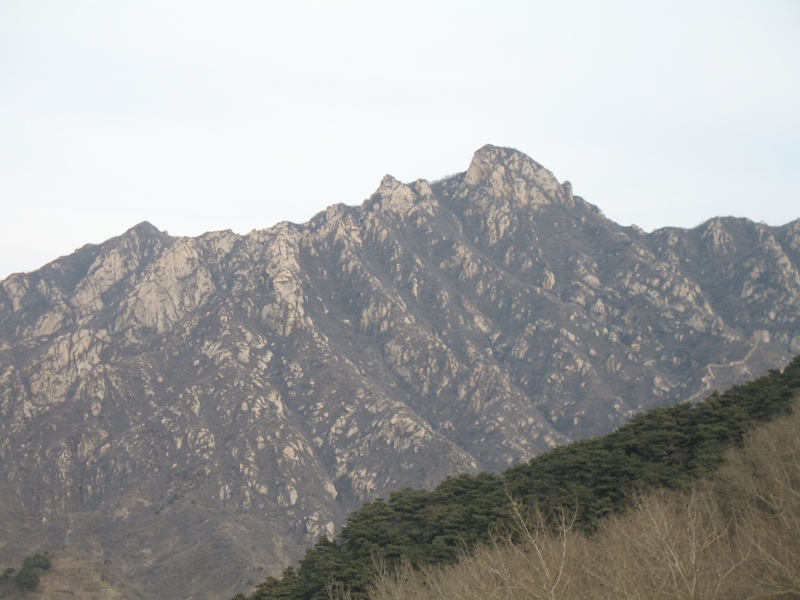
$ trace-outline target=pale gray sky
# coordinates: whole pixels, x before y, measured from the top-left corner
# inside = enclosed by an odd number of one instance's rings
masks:
[[[387,172],[404,181],[439,178],[466,169],[474,151],[486,143],[515,147],[540,162],[615,221],[648,229],[669,225],[693,226],[714,215],[744,216],[776,225],[800,218],[800,2],[796,0],[552,1],[217,0],[0,0],[0,280],[12,272],[33,270],[84,244],[101,242],[145,219],[177,236],[229,228],[242,233],[284,220],[302,222],[332,203],[358,204],[370,195]]]

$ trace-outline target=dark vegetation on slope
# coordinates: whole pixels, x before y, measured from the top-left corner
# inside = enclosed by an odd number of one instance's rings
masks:
[[[31,556],[27,556],[23,559],[22,566],[17,570],[13,567],[8,567],[1,572],[0,577],[0,595],[4,595],[4,593],[12,583],[17,588],[21,590],[33,590],[38,586],[40,579],[39,572],[50,568],[52,562],[47,553],[37,553]]]
[[[794,397],[800,390],[800,355],[781,372],[772,369],[769,374],[692,405],[685,404],[655,409],[636,416],[631,422],[608,435],[563,446],[510,469],[498,476],[487,473],[450,477],[432,491],[407,489],[391,494],[389,501],[377,500],[366,504],[348,518],[346,525],[336,540],[321,539],[302,559],[298,568],[287,568],[280,580],[270,577],[255,589],[250,600],[304,599],[315,600],[327,598],[332,584],[349,589],[353,598],[366,598],[377,559],[386,564],[398,564],[404,560],[415,566],[451,563],[465,550],[489,540],[493,530],[514,525],[510,498],[551,515],[564,508],[576,512],[575,528],[588,532],[596,530],[602,518],[627,509],[634,492],[653,488],[682,489],[698,478],[712,473],[723,464],[727,448],[741,444],[747,431],[756,425],[790,413]]]
[[[376,600],[473,600],[477,599],[532,600],[750,600],[757,598],[797,600],[800,594],[800,394],[791,415],[758,426],[748,432],[743,445],[731,447],[725,454],[725,464],[709,477],[703,477],[677,491],[660,488],[631,493],[632,507],[601,521],[596,531],[590,533],[575,531],[574,512],[564,510],[549,514],[513,503],[514,529],[501,528],[493,532],[489,541],[460,556],[455,564],[413,567],[408,560],[391,566],[378,562],[377,574],[371,584],[370,598]],[[350,600],[346,587],[332,587],[331,600]]]

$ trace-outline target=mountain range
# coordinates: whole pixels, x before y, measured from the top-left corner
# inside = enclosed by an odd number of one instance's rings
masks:
[[[128,584],[131,597],[225,598],[286,567],[321,536],[333,534],[360,503],[408,486],[431,488],[450,474],[501,470],[561,444],[610,432],[642,410],[697,399],[785,363],[800,350],[800,219],[778,228],[733,217],[714,218],[692,229],[664,228],[649,233],[612,222],[539,164],[514,149],[486,146],[477,151],[466,171],[438,181],[402,183],[386,175],[375,193],[359,206],[334,205],[304,224],[283,223],[244,235],[218,230],[194,238],[173,237],[144,222],[99,245],[86,246],[31,273],[13,275],[0,282],[0,478],[0,566],[34,550],[70,548]]]

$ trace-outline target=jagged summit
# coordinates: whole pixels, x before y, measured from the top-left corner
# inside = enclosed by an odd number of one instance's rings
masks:
[[[178,239],[164,231],[159,229],[147,220],[145,220],[135,225],[124,232],[120,237],[129,236],[135,236],[142,239],[151,240],[159,240],[163,242]]]
[[[552,174],[538,163],[525,154],[513,148],[500,147],[488,144],[477,150],[474,154],[467,172],[468,183],[472,185],[486,177],[493,172],[499,169],[507,169],[516,173],[526,173],[531,174],[544,169],[552,178]]]
[[[514,148],[497,146],[490,144],[486,144],[474,152],[470,165],[478,163],[487,164],[501,165],[508,168],[513,168],[523,162],[532,164],[537,168],[543,168],[541,165],[524,153]]]
[[[558,444],[610,431],[640,410],[694,398],[781,364],[800,348],[800,222],[780,227],[724,219],[692,231],[674,228],[648,234],[612,223],[539,164],[515,150],[486,146],[477,152],[465,173],[429,183],[384,177],[375,194],[359,206],[334,205],[302,225],[283,223],[243,235],[221,230],[196,237],[171,237],[145,221],[121,235],[62,258],[32,274],[15,274],[0,284],[0,482],[0,557],[21,557],[45,546],[57,550],[69,534],[71,547],[88,555],[102,551],[116,574],[147,597],[230,598],[260,566],[275,575],[320,536],[333,532],[360,503],[404,487],[431,487],[449,474],[502,469]]]
[[[160,230],[148,221],[145,220],[135,225],[125,232],[128,233],[136,233],[139,235],[158,235],[162,234],[161,230]]]

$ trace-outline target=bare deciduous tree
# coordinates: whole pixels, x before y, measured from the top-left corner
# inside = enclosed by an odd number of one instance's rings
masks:
[[[371,597],[377,600],[520,600],[524,599],[551,600],[569,597],[583,575],[576,553],[585,545],[584,537],[573,531],[575,512],[559,511],[549,517],[537,508],[529,512],[514,500],[510,503],[515,526],[510,530],[496,533],[489,544],[464,555],[459,564],[416,572],[406,564],[392,571],[381,568]]]
[[[763,593],[775,597],[781,593],[800,598],[800,410],[796,410],[789,418],[769,424],[751,434],[743,448],[730,452],[727,466],[719,474],[728,495],[727,500],[735,516],[735,527],[743,543],[750,547],[755,563],[753,576],[763,587]]]
[[[718,504],[708,491],[694,487],[682,495],[662,491],[636,497],[634,510],[625,515],[611,519],[593,541],[596,550],[592,553],[594,560],[586,564],[591,576],[607,590],[606,597],[640,599],[644,598],[692,600],[741,597],[741,587],[736,579],[748,556],[739,550],[732,537]]]

